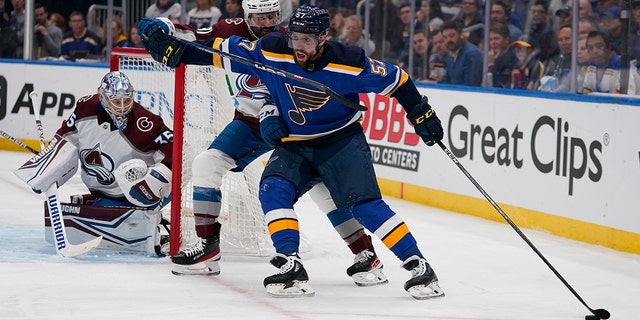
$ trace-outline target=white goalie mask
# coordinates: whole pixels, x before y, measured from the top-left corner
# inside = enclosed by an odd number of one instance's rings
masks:
[[[281,21],[280,13],[280,5],[279,0],[244,0],[242,3],[245,21],[249,27],[249,31],[254,38],[257,39],[265,35],[270,32],[274,31]]]
[[[108,73],[103,77],[99,88],[98,89],[100,100],[103,107],[110,115],[114,123],[120,130],[125,130],[127,123],[127,117],[133,106],[134,89],[126,75],[118,71]]]

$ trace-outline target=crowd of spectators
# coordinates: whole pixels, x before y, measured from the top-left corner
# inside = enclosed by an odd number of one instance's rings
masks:
[[[574,39],[572,0],[491,0],[490,25],[485,26],[485,2],[481,0],[424,0],[412,2],[405,0],[315,0],[316,4],[327,8],[331,16],[330,39],[363,48],[371,57],[396,63],[407,70],[415,81],[541,91],[590,93],[594,92],[640,94],[640,74],[637,69],[640,58],[640,0],[631,0],[628,34],[623,34],[621,0],[578,0],[578,39]],[[75,11],[66,16],[56,12],[50,12],[44,4],[35,0],[32,59],[103,60],[113,47],[143,47],[135,24],[128,26],[116,14],[109,23],[103,22],[97,31],[87,27],[86,13]],[[190,0],[183,8],[184,0],[156,0],[146,10],[144,17],[166,17],[177,23],[188,24],[196,28],[208,28],[221,19],[243,17],[241,0]],[[25,0],[0,0],[0,57],[23,59],[25,11]],[[628,87],[621,89],[620,76],[627,62],[621,59],[625,44],[628,48],[629,66]],[[310,3],[310,0],[281,0],[284,16],[298,5]],[[371,24],[367,30],[364,26],[365,12],[369,12]],[[578,53],[573,54],[573,43],[577,42]],[[571,69],[575,58],[577,69]],[[282,18],[284,26],[289,16]]]

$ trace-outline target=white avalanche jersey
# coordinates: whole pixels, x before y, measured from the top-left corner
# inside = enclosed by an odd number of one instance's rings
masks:
[[[113,124],[111,118],[101,106],[98,93],[80,98],[73,113],[56,132],[78,148],[79,157],[81,164],[81,179],[93,195],[102,197],[106,196],[116,198],[124,196],[115,180],[113,172],[119,165],[131,159],[141,159],[149,166],[159,163],[163,163],[171,169],[173,137],[173,133],[164,123],[160,117],[147,110],[136,102],[129,114],[126,128],[121,131]]]

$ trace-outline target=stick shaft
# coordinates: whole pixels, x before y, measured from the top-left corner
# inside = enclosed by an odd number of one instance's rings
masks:
[[[507,222],[516,232],[529,246],[569,290],[588,310],[594,314],[599,313],[600,310],[595,310],[588,306],[582,298],[538,249],[514,222],[509,217],[492,198],[472,176],[446,146],[439,139],[437,143],[440,147],[464,174],[494,208]]]
[[[45,147],[45,140],[44,133],[39,113],[40,111],[39,97],[37,92],[36,91],[32,91],[29,95],[30,96],[35,118],[36,127],[38,131],[40,145],[42,151]]]
[[[2,130],[0,130],[0,136],[1,136],[13,142],[17,145],[35,154],[38,154],[38,151],[32,148],[23,142],[12,136]]]
[[[350,108],[361,111],[366,111],[367,108],[350,100],[347,99],[334,91],[327,86],[321,83],[284,70],[276,68],[271,66],[229,53],[215,49],[214,48],[202,45],[196,42],[192,42],[169,35],[174,40],[201,51],[218,55],[243,64],[278,75],[285,78],[296,80],[319,89],[331,97]]]

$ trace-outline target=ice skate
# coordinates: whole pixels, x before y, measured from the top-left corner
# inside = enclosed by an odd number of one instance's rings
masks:
[[[401,264],[403,268],[411,272],[412,276],[409,280],[405,282],[404,289],[414,298],[420,300],[440,297],[444,296],[444,291],[438,286],[438,279],[435,273],[427,261],[423,258],[414,255],[410,257]]]
[[[172,273],[176,275],[218,275],[220,272],[219,262],[220,258],[219,237],[215,236],[202,238],[194,247],[186,249],[171,257],[173,265],[172,268]]]
[[[388,279],[382,272],[383,265],[376,254],[373,247],[364,250],[357,254],[354,259],[354,264],[347,269],[347,274],[352,278],[356,285],[361,286],[374,286],[388,283]]]
[[[276,254],[270,261],[271,264],[281,270],[276,274],[265,278],[264,283],[267,293],[275,297],[294,297],[313,296],[315,292],[308,283],[309,278],[305,269],[297,255],[286,256],[281,254]]]

